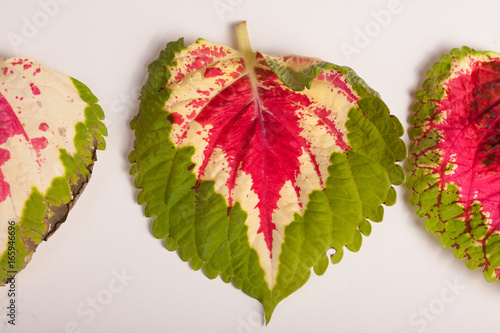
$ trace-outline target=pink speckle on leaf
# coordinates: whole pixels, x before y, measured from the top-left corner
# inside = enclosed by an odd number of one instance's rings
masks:
[[[36,86],[32,83],[30,83],[30,85],[33,95],[40,95],[41,93],[38,87]]]
[[[171,112],[173,113],[170,113],[170,117],[173,124],[182,125],[183,121],[184,123],[184,117],[180,114],[175,112]]]
[[[209,96],[210,94],[210,92],[205,90],[197,90],[197,93],[201,95]]]
[[[216,84],[222,87],[224,86],[227,81],[228,80],[221,79],[217,79],[215,82]]]
[[[219,76],[223,75],[223,71],[219,68],[217,67],[213,67],[215,68],[208,68],[205,70],[204,77],[206,78],[210,78]]]
[[[33,138],[31,141],[33,147],[37,153],[46,148],[48,144],[48,140],[44,137],[40,137],[38,138]]]
[[[193,66],[196,71],[205,67],[212,62],[213,62],[213,58],[207,57],[199,57],[193,62],[192,66]]]
[[[48,124],[46,123],[41,123],[39,126],[39,130],[42,130],[40,131],[46,132],[49,128]]]
[[[205,98],[197,98],[199,99],[195,99],[188,103],[186,106],[187,107],[199,108],[205,106],[209,99]]]
[[[190,120],[194,119],[194,118],[196,115],[196,111],[192,111],[191,113],[187,115],[187,118]]]

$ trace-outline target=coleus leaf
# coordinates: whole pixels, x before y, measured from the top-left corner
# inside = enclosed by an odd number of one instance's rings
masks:
[[[381,222],[383,213],[382,203],[393,205],[397,195],[391,184],[401,185],[405,177],[403,169],[394,162],[406,159],[406,148],[400,137],[403,133],[402,127],[373,90],[350,69],[312,58],[293,56],[278,57],[251,51],[246,26],[243,22],[237,28],[240,49],[236,50],[200,39],[186,48],[182,38],[169,44],[149,67],[149,77],[142,90],[139,113],[130,124],[136,135],[134,148],[129,157],[138,192],[137,203],[146,205],[145,215],[154,218],[153,231],[157,238],[164,239],[167,250],[176,250],[183,261],[190,261],[194,270],[202,269],[209,279],[220,276],[263,304],[267,323],[277,303],[307,282],[312,269],[321,276],[328,267],[327,251],[333,247],[337,252],[330,260],[335,263],[341,259],[344,247],[352,251],[359,251],[363,234],[368,235],[372,229],[368,220]]]
[[[0,57],[0,257],[0,285],[5,284],[11,277],[25,268],[39,244],[50,236],[65,221],[69,211],[83,190],[91,175],[93,163],[96,159],[96,149],[105,149],[104,136],[108,134],[101,120],[105,118],[103,112],[97,103],[97,99],[85,85],[75,79],[56,72],[34,60],[25,58],[14,58],[5,60]]]
[[[409,133],[412,142],[407,166],[408,176],[407,187],[412,190],[411,203],[417,206],[417,214],[422,217],[426,217],[425,227],[431,233],[439,236],[443,247],[452,248],[457,259],[465,259],[468,269],[483,269],[485,278],[489,281],[495,281],[500,275],[500,158],[500,54],[492,52],[483,52],[464,47],[460,49],[453,49],[450,55],[443,56],[427,74],[428,78],[423,84],[423,90],[416,93],[417,102],[413,108],[414,114],[411,119],[412,128]]]

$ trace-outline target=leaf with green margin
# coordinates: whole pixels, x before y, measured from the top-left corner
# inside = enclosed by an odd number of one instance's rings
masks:
[[[169,43],[149,68],[149,77],[142,90],[139,114],[130,122],[136,137],[133,151],[128,155],[138,191],[137,202],[145,205],[145,216],[154,217],[153,232],[157,238],[164,239],[167,250],[177,251],[180,258],[191,263],[193,270],[201,269],[211,279],[220,276],[263,304],[267,323],[279,302],[301,287],[308,279],[312,271],[321,276],[328,267],[328,250],[336,249],[330,261],[337,264],[343,256],[343,248],[358,252],[364,236],[371,234],[370,221],[380,222],[383,216],[382,204],[393,205],[396,199],[395,185],[404,183],[405,173],[397,163],[406,157],[406,148],[401,138],[403,127],[371,88],[350,69],[307,57],[275,57],[251,50],[245,24],[237,26],[240,51],[200,39],[186,48],[182,39]]]
[[[49,237],[66,219],[68,212],[82,192],[89,179],[96,156],[96,149],[105,149],[106,128],[102,122],[104,114],[95,97],[85,85],[77,80],[54,71],[31,59],[19,58],[4,60],[0,57],[0,81],[5,88],[0,95],[0,172],[0,237],[3,241],[0,245],[0,285],[4,284],[27,265],[38,245]]]
[[[485,278],[491,282],[500,278],[500,267],[498,239],[500,232],[500,174],[499,170],[500,154],[500,110],[498,104],[500,93],[500,54],[492,52],[476,51],[467,47],[451,50],[450,55],[445,55],[433,66],[433,70],[426,73],[428,77],[422,85],[423,89],[415,94],[417,102],[412,109],[414,113],[410,121],[413,127],[409,131],[411,141],[410,154],[406,167],[408,174],[407,187],[413,191],[410,201],[412,205],[418,206],[417,215],[427,218],[424,226],[432,234],[439,235],[442,245],[447,248],[454,248],[454,256],[461,260],[465,259],[468,269],[483,269]]]

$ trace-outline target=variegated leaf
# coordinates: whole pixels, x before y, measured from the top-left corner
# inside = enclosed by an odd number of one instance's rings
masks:
[[[209,278],[220,276],[263,304],[268,322],[277,303],[306,283],[312,269],[322,275],[328,266],[327,250],[335,248],[334,263],[341,259],[344,247],[356,252],[361,245],[362,233],[369,235],[371,228],[368,219],[381,222],[383,213],[382,203],[393,205],[397,194],[391,185],[404,183],[404,171],[395,162],[406,158],[406,148],[400,137],[403,132],[401,125],[374,91],[350,69],[312,58],[293,56],[278,57],[251,51],[245,24],[238,25],[239,51],[201,39],[186,47],[182,39],[169,43],[158,59],[149,66],[149,78],[142,91],[139,113],[130,124],[137,138],[130,159],[136,186],[140,189],[137,202],[146,205],[146,215],[155,218],[153,226],[155,237],[165,239],[168,250],[177,250],[182,260],[189,261],[195,270],[202,268]]]
[[[66,219],[68,212],[75,202],[89,179],[96,156],[96,149],[105,149],[105,142],[102,136],[107,134],[105,126],[101,121],[104,117],[102,110],[97,104],[97,100],[87,87],[77,80],[52,70],[31,59],[23,58],[15,58],[4,60],[0,57],[0,256],[0,285],[4,284],[27,265],[38,245],[55,231]]]
[[[453,49],[450,55],[443,56],[427,74],[428,78],[423,85],[424,90],[417,92],[416,97],[418,101],[413,108],[414,114],[411,119],[412,128],[409,133],[412,140],[411,154],[407,164],[408,178],[407,186],[414,191],[410,202],[417,207],[417,215],[427,218],[424,226],[431,233],[439,236],[443,247],[452,248],[457,259],[465,259],[468,268],[473,269],[481,268],[487,280],[494,281],[500,276],[500,111],[499,105],[500,95],[500,54],[492,52],[479,52],[465,47],[461,49]]]

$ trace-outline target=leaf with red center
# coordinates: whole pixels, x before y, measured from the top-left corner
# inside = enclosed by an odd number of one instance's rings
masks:
[[[442,244],[448,248],[454,248],[455,256],[459,259],[466,259],[467,266],[471,269],[483,268],[487,281],[497,280],[500,275],[500,168],[500,54],[492,52],[479,52],[465,47],[452,50],[450,56],[443,56],[440,61],[433,66],[434,71],[427,73],[428,78],[423,85],[424,89],[415,95],[419,101],[414,107],[414,115],[411,120],[413,127],[410,132],[410,136],[413,141],[407,167],[409,174],[407,185],[414,192],[411,199],[412,204],[419,206],[417,214],[427,217],[426,227],[429,232],[440,236]]]
[[[64,222],[70,209],[83,190],[90,176],[97,149],[104,149],[106,129],[101,121],[104,117],[102,109],[96,104],[97,100],[85,85],[74,79],[56,72],[31,59],[22,58],[4,59],[0,57],[0,217],[0,285],[4,284],[27,265],[38,245],[56,231],[60,224]]]
[[[382,203],[389,205],[395,203],[395,191],[390,184],[401,185],[404,180],[404,172],[396,162],[406,158],[406,148],[401,139],[402,127],[379,98],[352,70],[312,58],[293,56],[277,57],[251,51],[245,25],[238,25],[239,51],[200,39],[186,48],[181,40],[171,43],[149,67],[150,76],[142,91],[139,113],[131,123],[136,135],[134,150],[130,155],[136,185],[139,189],[138,202],[146,205],[146,215],[155,217],[153,230],[156,237],[165,239],[168,250],[177,250],[182,260],[189,261],[194,269],[202,269],[211,279],[219,275],[263,303],[268,322],[276,305],[308,280],[312,267],[317,274],[323,274],[328,265],[327,250],[334,247],[337,253],[332,261],[337,262],[342,257],[343,247],[356,252],[361,244],[361,233],[370,234],[369,220],[380,221],[383,214]]]

